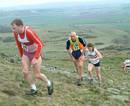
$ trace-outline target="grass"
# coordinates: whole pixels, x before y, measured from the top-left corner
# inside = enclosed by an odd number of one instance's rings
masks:
[[[64,65],[70,64],[69,62],[62,62],[62,64],[58,64],[61,62],[55,61],[54,67],[56,64],[57,68],[56,70],[61,70],[61,71],[57,72],[53,71],[49,71],[49,69],[45,68],[42,69],[42,72],[46,74],[51,79],[54,81],[55,89],[54,94],[51,96],[47,96],[47,90],[44,82],[37,82],[37,84],[39,91],[38,95],[33,97],[28,96],[24,95],[24,91],[28,90],[28,88],[27,84],[23,79],[23,77],[21,71],[21,65],[19,64],[13,64],[5,60],[1,57],[0,67],[1,67],[0,73],[1,75],[0,79],[1,83],[0,88],[1,98],[0,105],[3,106],[42,106],[47,104],[47,106],[62,106],[60,105],[67,106],[71,106],[69,105],[76,106],[80,106],[78,105],[85,106],[100,106],[100,105],[104,106],[121,105],[126,105],[128,106],[130,102],[128,98],[130,97],[129,94],[129,86],[130,88],[129,82],[130,76],[129,78],[129,73],[125,74],[127,73],[122,72],[120,67],[119,67],[121,60],[125,58],[125,57],[122,53],[121,56],[114,56],[108,57],[106,56],[102,62],[102,74],[104,81],[103,80],[103,84],[100,88],[96,83],[94,85],[90,85],[87,81],[87,80],[83,81],[83,85],[81,87],[77,87],[75,84],[75,75],[70,68],[70,75],[68,76],[61,72],[62,71],[67,71],[67,68],[66,70],[62,70],[63,69]],[[115,99],[111,99],[114,95],[119,97],[120,95],[122,96],[120,99],[115,97]],[[49,64],[53,63],[52,59],[50,63],[49,63],[47,59],[45,62]],[[72,65],[68,66],[72,68]]]

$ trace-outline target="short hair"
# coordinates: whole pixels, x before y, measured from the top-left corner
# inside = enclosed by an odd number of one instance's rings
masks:
[[[88,42],[87,47],[91,47],[94,48],[94,44],[90,43],[89,44]]]
[[[94,47],[94,44],[90,43],[89,44],[88,42],[87,47]]]
[[[20,19],[14,19],[11,23],[11,25],[16,24],[14,25],[21,26],[22,25],[23,27],[23,21]]]
[[[94,51],[94,44],[90,43],[87,44],[88,49],[90,47],[92,47],[92,51]]]
[[[72,32],[71,31],[70,36],[75,35],[77,35],[76,32]]]

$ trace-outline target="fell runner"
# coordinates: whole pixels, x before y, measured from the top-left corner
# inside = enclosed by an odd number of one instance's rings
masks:
[[[35,76],[35,78],[46,82],[48,90],[48,94],[51,95],[53,92],[53,84],[45,75],[40,72],[41,64],[42,63],[41,54],[43,46],[44,46],[41,40],[38,36],[34,30],[33,30],[28,26],[24,26],[22,20],[20,19],[14,19],[11,23],[14,36],[20,55],[22,59],[22,70],[24,77],[24,79],[28,82],[30,86],[30,91],[26,94],[33,95],[37,94],[37,89],[34,81],[32,81],[32,77],[30,72],[29,70],[32,65],[33,72]]]
[[[87,57],[88,62],[88,66],[87,69],[88,67],[89,76],[89,80],[92,81],[93,81],[93,72],[92,72],[95,67],[96,70],[96,74],[99,81],[99,84],[101,84],[102,78],[101,77],[101,73],[100,60],[103,58],[101,53],[96,49],[92,43],[88,43],[85,54],[86,59]]]
[[[83,40],[82,38],[77,35],[76,34],[75,32],[71,32],[69,37],[66,43],[66,48],[70,56],[72,61],[73,61],[74,64],[78,75],[77,78],[77,85],[80,86],[81,84],[82,79],[83,81],[83,75],[82,77],[83,71],[83,69],[84,57],[83,53],[84,54],[83,52],[86,45]]]

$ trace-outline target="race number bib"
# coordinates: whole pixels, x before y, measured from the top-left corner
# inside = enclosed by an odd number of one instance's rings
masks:
[[[74,50],[79,50],[80,49],[78,43],[76,41],[74,44]]]

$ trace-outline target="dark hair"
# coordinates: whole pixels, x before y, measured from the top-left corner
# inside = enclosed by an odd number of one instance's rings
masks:
[[[21,26],[22,25],[23,27],[23,23],[21,19],[14,19],[11,23],[11,25],[16,24],[14,25]]]
[[[87,47],[92,47],[93,52],[94,50],[94,44],[90,43],[89,44],[88,42]]]

